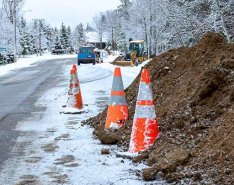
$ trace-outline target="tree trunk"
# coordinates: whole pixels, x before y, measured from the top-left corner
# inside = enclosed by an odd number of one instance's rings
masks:
[[[226,26],[223,14],[220,7],[220,3],[219,0],[215,0],[216,6],[217,6],[217,10],[221,19],[223,30],[224,28],[224,33],[227,39],[228,43],[231,43],[231,40]]]

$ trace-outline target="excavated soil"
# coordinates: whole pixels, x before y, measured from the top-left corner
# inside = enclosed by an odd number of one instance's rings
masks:
[[[198,44],[190,48],[180,48],[171,50],[155,58],[145,66],[150,71],[156,109],[160,130],[160,136],[149,150],[143,152],[132,160],[136,163],[144,162],[150,166],[142,171],[142,178],[147,181],[162,178],[173,184],[178,184],[182,182],[186,184],[234,184],[234,95],[234,44],[227,44],[221,36],[215,33],[207,33]],[[105,144],[116,144],[126,151],[128,148],[135,107],[136,99],[140,76],[138,76],[131,85],[125,90],[126,94],[126,98],[129,106],[129,118],[124,127],[118,130],[104,130],[107,109],[95,117],[88,120],[84,123],[89,124],[95,128],[94,134]]]

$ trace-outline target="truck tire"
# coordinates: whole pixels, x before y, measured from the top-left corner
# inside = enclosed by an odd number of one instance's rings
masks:
[[[78,65],[80,65],[79,59],[77,62]]]
[[[96,61],[94,59],[93,64],[94,66],[96,62]]]

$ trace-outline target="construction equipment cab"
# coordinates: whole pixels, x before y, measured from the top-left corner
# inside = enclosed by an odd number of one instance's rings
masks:
[[[128,53],[130,54],[132,62],[135,63],[136,59],[138,59],[138,62],[141,63],[143,62],[144,46],[144,40],[131,40],[130,38],[129,45],[129,51]]]
[[[142,62],[147,59],[144,56],[144,40],[132,40],[130,37],[129,42],[129,49],[127,53],[126,53],[121,61],[117,61],[116,64],[122,66],[129,66],[138,65],[138,63],[142,63]]]
[[[96,62],[96,56],[94,52],[94,48],[95,49],[93,46],[83,46],[79,48],[77,59],[77,64],[80,65],[80,63],[92,63],[94,66]]]

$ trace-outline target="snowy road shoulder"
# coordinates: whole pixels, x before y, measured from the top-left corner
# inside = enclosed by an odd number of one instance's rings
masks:
[[[20,147],[24,147],[24,154],[21,156],[17,155],[7,161],[1,175],[0,184],[25,184],[32,182],[35,184],[63,184],[76,185],[80,184],[89,185],[93,184],[97,185],[108,184],[135,184],[147,184],[137,175],[145,165],[141,164],[135,165],[128,159],[116,158],[117,146],[107,146],[101,145],[99,141],[93,138],[93,129],[86,126],[81,126],[81,121],[98,114],[107,104],[109,97],[109,91],[112,81],[112,75],[103,79],[92,81],[81,84],[81,89],[83,92],[83,99],[85,104],[88,104],[89,112],[77,115],[70,115],[60,114],[67,99],[68,81],[62,81],[55,87],[51,89],[38,100],[35,105],[40,111],[40,107],[46,107],[45,112],[41,111],[33,112],[31,117],[17,124],[17,131],[21,133],[17,141],[17,145],[13,149],[13,153],[17,153]],[[114,66],[108,64],[96,67],[104,70],[107,68],[112,71]],[[102,155],[101,150],[107,147],[110,151],[110,155]],[[64,74],[66,75],[71,66],[64,65]],[[85,76],[86,70],[78,69],[80,76]],[[125,85],[129,85],[130,80],[129,78]]]

